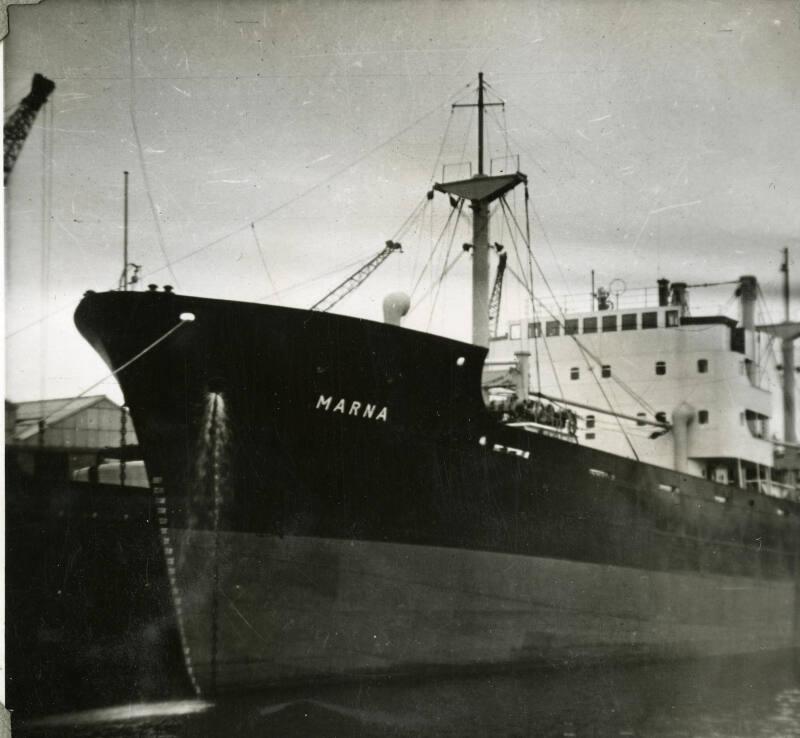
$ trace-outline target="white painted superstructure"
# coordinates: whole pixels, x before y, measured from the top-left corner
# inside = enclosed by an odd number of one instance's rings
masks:
[[[772,478],[774,431],[781,424],[772,422],[781,379],[772,356],[769,336],[755,329],[748,329],[727,316],[691,317],[684,285],[673,285],[671,301],[662,297],[660,306],[635,309],[601,309],[591,312],[546,315],[508,322],[505,333],[491,340],[488,366],[513,364],[516,351],[530,351],[530,383],[531,391],[598,408],[598,412],[580,409],[577,437],[581,444],[726,483],[768,487]],[[648,423],[653,420],[674,424],[670,431]],[[641,418],[640,422],[623,419],[620,414]],[[679,459],[685,449],[686,460]]]

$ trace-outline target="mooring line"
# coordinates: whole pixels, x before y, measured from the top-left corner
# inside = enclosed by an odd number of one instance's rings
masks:
[[[56,416],[77,400],[82,398],[89,392],[104,382],[113,377],[142,357],[154,348],[188,321],[186,320],[180,320],[179,322],[130,359],[75,396],[70,398],[61,406],[44,418],[39,421],[42,426],[42,429],[47,427],[48,423]]]

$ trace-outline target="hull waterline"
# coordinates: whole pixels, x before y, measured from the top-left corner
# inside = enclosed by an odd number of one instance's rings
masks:
[[[158,342],[118,375],[156,494],[164,505],[161,527],[188,668],[200,688],[211,689],[509,663],[559,664],[620,658],[681,658],[796,648],[798,511],[795,505],[499,424],[485,410],[479,391],[484,349],[396,327],[321,313],[156,293],[88,294],[75,313],[79,330],[114,369]]]

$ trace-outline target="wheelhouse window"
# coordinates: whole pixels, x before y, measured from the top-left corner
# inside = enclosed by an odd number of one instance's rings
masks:
[[[607,316],[603,316],[602,321],[602,332],[613,332],[617,330],[617,315],[611,315]]]
[[[623,331],[628,330],[636,330],[637,326],[637,314],[623,314],[622,317],[621,326]]]
[[[579,323],[578,319],[566,319],[564,325],[564,329],[565,335],[574,335],[578,334],[579,330]]]
[[[658,327],[658,312],[643,312],[642,315],[642,329],[650,329]]]
[[[510,338],[513,340],[519,340],[521,337],[521,327],[519,323],[514,323],[510,325]]]
[[[570,370],[570,379],[573,380],[578,380],[580,377],[580,372],[578,367],[572,367]]]
[[[528,323],[528,338],[536,338],[541,337],[541,324],[539,321]]]
[[[586,418],[586,429],[594,429],[595,427],[595,416],[593,415],[587,415]]]
[[[707,424],[709,420],[709,410],[698,410],[698,424]]]
[[[560,325],[558,321],[546,321],[546,337],[560,336]]]
[[[601,370],[601,375],[603,378],[607,378],[611,377],[611,366],[609,365],[602,365]]]
[[[677,327],[679,324],[679,312],[676,310],[670,310],[665,312],[666,320],[666,327]]]
[[[656,361],[655,364],[655,374],[661,376],[666,374],[666,361]]]
[[[697,362],[697,367],[698,373],[708,373],[708,359],[699,359]]]
[[[586,334],[597,333],[597,317],[589,317],[583,319],[583,333]]]

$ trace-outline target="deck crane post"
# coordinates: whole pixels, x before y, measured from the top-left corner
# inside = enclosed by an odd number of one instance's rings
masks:
[[[401,251],[402,247],[400,243],[388,240],[383,250],[343,282],[328,293],[309,309],[315,311],[326,312],[332,308],[359,286],[395,251]]]
[[[503,247],[499,244],[494,244],[500,258],[499,259],[493,287],[489,303],[489,312],[488,316],[489,322],[490,338],[497,337],[501,300],[503,279],[507,258],[507,253],[503,251]]]
[[[6,183],[20,153],[23,145],[32,127],[38,112],[47,101],[55,86],[53,82],[37,72],[33,77],[31,91],[19,104],[4,125],[4,183]]]

